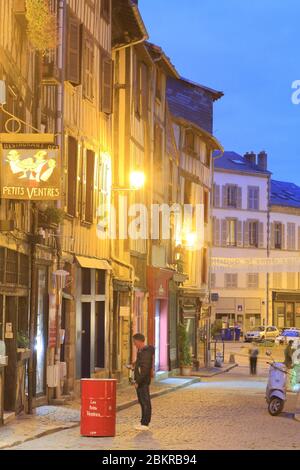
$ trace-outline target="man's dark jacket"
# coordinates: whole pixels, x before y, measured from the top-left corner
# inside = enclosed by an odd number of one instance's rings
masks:
[[[137,359],[135,365],[135,369],[134,374],[136,383],[140,386],[146,385],[150,385],[151,381],[153,363],[153,359],[155,352],[155,348],[152,346],[145,346],[144,348],[137,352]]]

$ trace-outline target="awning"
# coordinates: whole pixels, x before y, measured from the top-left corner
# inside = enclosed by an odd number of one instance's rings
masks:
[[[112,271],[112,267],[111,266],[107,260],[102,260],[95,258],[91,258],[80,256],[76,256],[76,259],[79,264],[82,268],[95,269],[99,270]]]

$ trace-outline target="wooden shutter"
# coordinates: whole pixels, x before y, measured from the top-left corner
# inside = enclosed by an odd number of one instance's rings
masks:
[[[245,221],[244,224],[244,247],[249,247],[250,242],[249,237],[249,221]]]
[[[271,249],[275,249],[275,224],[273,221],[270,225],[270,241]]]
[[[258,247],[260,248],[264,248],[264,223],[260,222],[259,221],[259,225],[258,242]]]
[[[239,247],[243,247],[243,225],[241,221],[237,221],[237,246]]]
[[[66,80],[71,82],[74,85],[80,85],[80,75],[81,70],[80,66],[81,60],[80,61],[81,49],[81,24],[79,19],[75,16],[69,10],[68,13],[67,43],[66,52]]]
[[[226,185],[222,187],[222,206],[223,208],[227,208],[228,204],[228,185]]]
[[[296,244],[295,235],[296,227],[295,223],[288,223],[287,226],[287,249],[290,250],[295,250],[296,248]]]
[[[91,100],[95,99],[94,98],[94,39],[84,27],[82,29],[82,76],[83,94],[84,98]]]
[[[76,215],[77,191],[77,178],[78,156],[78,144],[77,140],[69,136],[68,141],[68,183],[67,206],[67,210],[68,214],[75,217]]]
[[[140,66],[140,70],[141,78],[140,76],[141,84],[140,82],[141,90],[140,88],[141,98],[140,96],[141,102],[141,111],[143,119],[147,120],[148,116],[149,102],[149,89],[148,70],[147,66],[145,63],[141,63]]]
[[[226,247],[227,245],[227,228],[228,224],[226,219],[221,221],[221,242],[222,246]]]
[[[113,62],[110,57],[104,55],[102,61],[102,87],[101,100],[102,104],[101,108],[102,112],[107,114],[111,114],[113,110]]]
[[[220,206],[220,186],[216,184],[214,186],[214,206],[215,208],[219,208]]]
[[[242,209],[242,189],[241,187],[237,187],[237,209]]]
[[[282,224],[282,247],[281,247],[283,250],[286,249],[286,228],[285,224]]]
[[[86,197],[85,220],[86,222],[93,223],[94,217],[94,182],[95,160],[95,154],[92,150],[87,150],[86,155]]]

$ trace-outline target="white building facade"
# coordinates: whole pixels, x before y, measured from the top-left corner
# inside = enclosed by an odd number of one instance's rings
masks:
[[[213,235],[211,289],[214,299],[219,301],[213,302],[213,320],[222,320],[224,325],[232,326],[239,325],[244,331],[252,327],[262,325],[274,325],[280,327],[300,327],[300,188],[292,183],[279,182],[271,179],[271,174],[267,169],[267,155],[262,151],[257,157],[253,152],[242,156],[232,152],[225,152],[221,158],[215,160],[213,224]]]

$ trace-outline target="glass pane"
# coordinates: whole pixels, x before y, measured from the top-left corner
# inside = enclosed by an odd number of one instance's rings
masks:
[[[82,294],[85,295],[91,295],[91,271],[92,270],[83,268],[81,271],[82,273]]]
[[[289,327],[293,327],[294,325],[294,304],[290,303],[288,303],[286,307],[286,326]]]
[[[104,270],[96,270],[96,295],[105,295],[105,289],[106,271]]]
[[[14,251],[10,250],[7,250],[6,271],[6,283],[11,284],[17,284],[18,280],[18,253]]]

